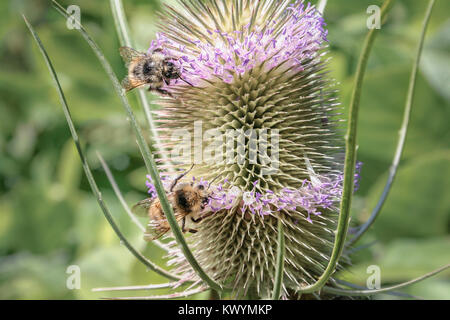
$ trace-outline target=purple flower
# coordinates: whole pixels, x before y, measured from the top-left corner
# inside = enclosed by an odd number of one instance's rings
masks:
[[[157,40],[152,41],[149,52],[157,48],[164,48],[163,53],[170,56],[180,57],[179,62],[184,69],[184,78],[191,83],[199,84],[201,80],[209,80],[216,76],[228,83],[232,82],[235,76],[242,75],[264,62],[268,70],[283,63],[288,67],[296,67],[301,70],[301,61],[311,57],[312,53],[319,50],[323,41],[327,41],[327,33],[324,29],[325,24],[320,14],[312,6],[305,7],[302,1],[297,1],[288,7],[286,19],[281,30],[277,28],[277,20],[266,21],[266,26],[273,24],[274,28],[253,25],[251,30],[249,24],[242,26],[241,30],[231,30],[227,32],[220,30],[212,31],[208,29],[205,30],[209,37],[213,37],[214,33],[218,35],[213,42],[209,42],[197,40],[192,42],[196,48],[179,45],[178,41],[162,32],[157,34]]]

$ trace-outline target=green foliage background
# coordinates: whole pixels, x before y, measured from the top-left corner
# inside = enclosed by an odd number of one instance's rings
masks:
[[[105,199],[126,235],[151,258],[163,264],[162,252],[151,244],[144,243],[140,232],[129,220],[115,197],[95,156],[98,149],[110,165],[129,204],[145,198],[145,172],[135,141],[120,104],[106,75],[88,46],[76,30],[69,30],[64,21],[46,0],[7,0],[0,3],[0,299],[82,299],[112,296],[90,292],[93,287],[121,286],[165,282],[163,278],[148,271],[121,245],[101,213],[84,176],[50,76],[20,14],[24,13],[39,33],[58,73],[76,124]],[[407,144],[399,173],[391,194],[375,226],[361,243],[376,243],[354,255],[354,264],[341,276],[364,286],[368,275],[365,271],[369,265],[380,265],[383,285],[408,280],[450,262],[450,135],[448,122],[450,118],[450,1],[437,0],[427,34],[418,82]],[[365,81],[361,107],[358,158],[364,162],[361,185],[353,204],[354,221],[365,222],[381,193],[397,140],[412,62],[426,5],[422,0],[398,0],[375,44]],[[325,14],[330,36],[331,75],[338,80],[343,107],[348,105],[357,60],[366,32],[367,6],[382,3],[374,0],[329,0]],[[99,44],[119,76],[124,76],[125,70],[118,54],[119,45],[108,1],[71,0],[60,2],[66,7],[71,4],[80,5],[82,22]],[[155,33],[156,11],[163,1],[155,0],[124,1],[133,37],[139,50],[146,49]],[[408,288],[405,292],[433,299],[450,299],[450,276],[448,272]],[[82,273],[80,290],[67,290],[66,285],[68,265],[79,265]],[[136,113],[145,129],[144,116],[133,96],[129,95]],[[207,292],[193,298],[208,298]],[[164,289],[153,293],[162,294]]]

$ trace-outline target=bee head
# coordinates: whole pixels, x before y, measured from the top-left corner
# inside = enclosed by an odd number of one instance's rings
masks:
[[[203,197],[203,196],[207,196],[208,194],[208,193],[204,185],[203,184],[199,184],[194,187],[195,189],[198,193],[199,194]]]
[[[203,184],[199,184],[195,186],[195,188],[199,195],[201,200],[201,206],[203,210],[208,204],[210,200],[210,195],[208,191],[204,185]]]

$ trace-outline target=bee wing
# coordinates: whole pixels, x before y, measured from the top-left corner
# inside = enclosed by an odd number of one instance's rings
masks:
[[[121,84],[122,86],[127,92],[139,87],[143,86],[147,84],[145,81],[141,81],[137,79],[132,79],[128,76],[122,80]]]
[[[147,241],[152,241],[158,239],[165,234],[170,230],[170,226],[169,226],[167,221],[163,222],[150,220],[147,226],[146,230],[144,234],[144,240]]]
[[[150,241],[158,239],[169,231],[170,231],[170,226],[166,218],[164,217],[163,219],[153,220],[151,219],[147,225],[146,232],[145,230],[144,236],[144,240],[146,241]],[[177,222],[180,222],[185,216],[176,212],[175,211],[175,215]]]
[[[149,198],[139,202],[135,205],[132,208],[132,213],[138,216],[143,217],[148,217],[148,212],[154,200],[153,198]]]
[[[124,61],[126,66],[128,67],[132,61],[142,58],[146,56],[146,54],[140,52],[134,49],[129,47],[124,46],[119,48],[120,55],[121,55]]]

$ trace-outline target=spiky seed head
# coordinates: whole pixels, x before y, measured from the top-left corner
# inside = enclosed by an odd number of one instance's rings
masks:
[[[285,266],[282,290],[283,298],[292,297],[296,289],[315,282],[327,265],[334,241],[342,181],[342,136],[339,129],[338,110],[333,83],[326,75],[326,36],[325,23],[314,7],[301,1],[275,0],[196,1],[178,0],[182,8],[178,10],[167,6],[161,16],[160,27],[161,31],[149,49],[162,48],[164,54],[176,58],[184,79],[195,86],[190,86],[180,81],[169,86],[176,98],[162,101],[163,107],[159,114],[159,125],[168,146],[175,150],[181,142],[172,137],[173,132],[183,128],[185,137],[201,138],[201,151],[213,149],[219,156],[201,161],[195,168],[195,175],[211,179],[219,177],[209,206],[215,212],[198,226],[199,232],[189,237],[195,256],[209,275],[224,285],[233,287],[237,296],[251,292],[261,297],[268,297],[273,287],[277,244],[277,220],[281,219],[285,229]],[[197,277],[178,250],[174,249],[172,256],[178,272],[186,279]],[[267,134],[266,153],[261,155],[261,143],[255,145],[251,135],[256,133],[260,137]],[[236,146],[238,153],[227,158],[225,149],[227,143]],[[198,160],[198,154],[193,154],[189,161]],[[183,163],[182,156],[172,160]],[[203,134],[214,129],[216,134]],[[194,123],[201,124],[200,133]]]

